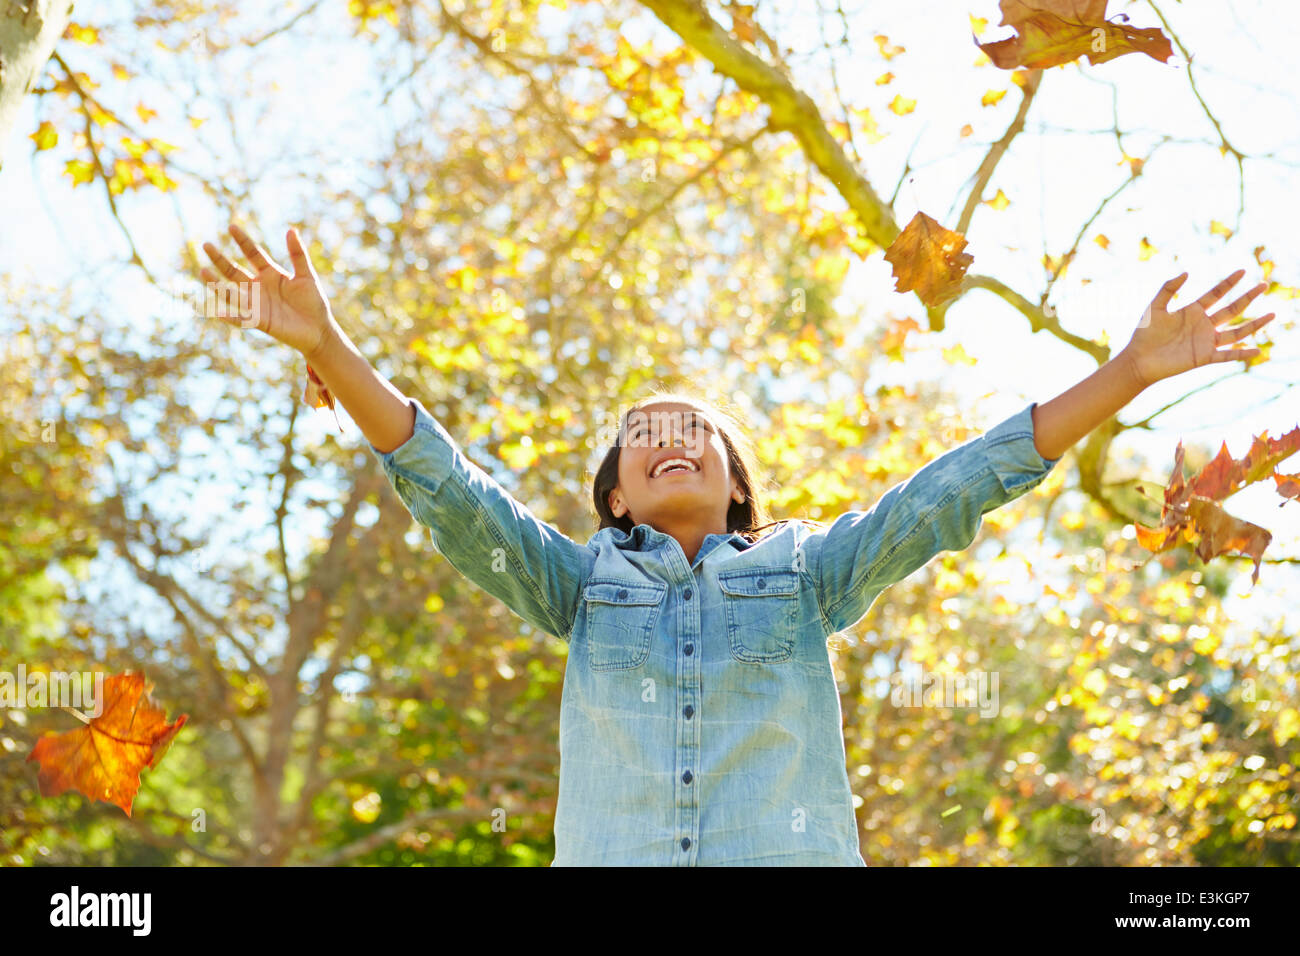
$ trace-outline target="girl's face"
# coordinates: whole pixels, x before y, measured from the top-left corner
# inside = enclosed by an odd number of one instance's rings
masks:
[[[730,471],[726,447],[718,428],[704,412],[684,403],[662,402],[643,406],[629,413],[619,458],[617,487],[609,493],[610,508],[616,517],[629,516],[634,524],[647,524],[659,530],[689,521],[725,532],[727,511],[732,500],[743,502],[746,496]]]

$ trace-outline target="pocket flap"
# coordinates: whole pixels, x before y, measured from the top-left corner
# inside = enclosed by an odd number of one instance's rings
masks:
[[[798,572],[786,568],[770,569],[741,569],[719,572],[718,577],[720,587],[728,595],[754,597],[792,595],[798,591]]]
[[[666,590],[667,585],[643,582],[634,583],[607,580],[588,583],[584,591],[585,601],[616,605],[656,605],[660,603]]]

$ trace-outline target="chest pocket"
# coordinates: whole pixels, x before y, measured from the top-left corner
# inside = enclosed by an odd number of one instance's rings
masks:
[[[607,579],[589,582],[584,591],[587,616],[587,638],[589,665],[593,671],[608,671],[640,667],[648,657],[653,631],[667,589],[667,585],[644,582],[631,583]]]
[[[798,572],[786,569],[740,569],[718,572],[719,586],[724,593],[730,651],[735,660],[754,663],[777,663],[791,659],[794,650],[798,583]]]

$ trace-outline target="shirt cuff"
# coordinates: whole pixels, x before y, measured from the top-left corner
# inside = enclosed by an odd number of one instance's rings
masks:
[[[459,447],[453,438],[427,410],[418,399],[408,397],[407,404],[415,409],[414,433],[401,445],[389,452],[381,452],[372,444],[367,441],[370,450],[379,460],[387,477],[392,482],[397,471],[416,481],[430,493],[435,492],[451,473],[456,458],[460,453]]]
[[[1037,450],[1034,443],[1033,408],[1039,403],[1035,402],[1001,422],[985,433],[984,442],[990,463],[1004,489],[1010,493],[1025,492],[1040,482],[1062,458],[1046,459]]]

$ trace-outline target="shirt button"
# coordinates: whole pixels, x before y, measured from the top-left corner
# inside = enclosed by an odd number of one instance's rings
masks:
[[[681,846],[683,850],[688,850],[690,846],[691,842],[689,838],[683,838],[681,841]]]
[[[625,600],[628,596],[628,592],[624,589],[620,589],[617,593],[617,598],[620,600]]]
[[[691,771],[687,770],[683,775],[682,779],[685,784],[690,784],[693,778]]]
[[[693,645],[688,643],[683,649],[685,654],[689,656],[693,653]]]
[[[693,706],[687,705],[683,710],[684,715],[688,719],[692,718],[693,714]]]
[[[759,578],[756,583],[757,589],[764,589],[765,585],[765,581],[763,578]]]
[[[693,594],[692,590],[688,588],[683,595],[684,600],[688,601],[692,599]]]

